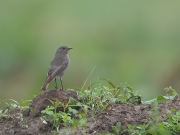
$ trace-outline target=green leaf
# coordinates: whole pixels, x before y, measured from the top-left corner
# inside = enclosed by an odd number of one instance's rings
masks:
[[[116,126],[119,130],[121,126],[121,122],[117,122],[116,125]]]
[[[177,95],[173,95],[171,96],[164,96],[163,95],[164,99],[169,99],[173,100]]]
[[[177,119],[174,115],[172,118],[173,121],[176,121]]]
[[[75,109],[73,109],[70,107],[68,108],[69,112],[73,112],[71,113],[76,114],[79,112]]]
[[[156,101],[157,101],[157,98],[154,99],[146,101],[142,101],[142,104],[151,104]]]
[[[164,96],[158,96],[157,99],[157,101],[161,101],[167,98],[164,98]]]
[[[112,126],[112,130],[117,134],[119,133],[116,127],[114,126]]]
[[[127,127],[128,125],[128,129],[132,129],[136,128],[132,125],[128,124]]]
[[[93,85],[100,84],[100,82],[93,82],[95,83],[91,83],[87,88],[89,91],[91,89]]]
[[[130,90],[131,91],[132,91],[132,87],[131,87],[128,85],[125,87]]]
[[[77,101],[76,106],[82,106],[82,103],[78,102]]]
[[[177,95],[174,95],[170,96],[158,96],[158,97],[151,100],[146,101],[142,101],[142,104],[150,104],[156,101],[158,102],[165,101],[171,99],[171,100],[175,98],[174,97]]]
[[[51,115],[53,115],[53,111],[46,111],[46,114]]]
[[[18,106],[19,104],[16,100],[10,99],[8,100],[10,100],[17,104]]]
[[[98,79],[103,80],[104,80],[108,82],[108,84],[110,84],[114,89],[115,87],[115,86],[112,82],[107,79],[101,78]]]
[[[116,126],[112,126],[112,130],[118,135],[119,135],[120,131],[121,124],[122,123],[118,122],[117,121]]]
[[[176,110],[173,106],[171,109],[171,112],[175,112]]]
[[[165,118],[167,117],[166,114],[162,114],[162,117]]]
[[[42,110],[41,112],[42,114],[46,114],[46,110]]]
[[[84,119],[80,119],[79,121],[80,125],[85,127],[87,123],[87,120],[83,118]]]
[[[18,107],[18,105],[16,104],[12,104],[10,105],[14,108]]]
[[[49,109],[50,110],[54,110],[56,108],[54,106],[50,106]]]
[[[176,115],[180,115],[180,111],[179,109],[176,113]]]

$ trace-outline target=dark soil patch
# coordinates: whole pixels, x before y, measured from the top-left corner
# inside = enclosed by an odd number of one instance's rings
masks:
[[[57,99],[63,102],[67,102],[68,97],[70,96],[77,100],[79,100],[75,91],[69,90],[64,91],[50,90],[51,91],[46,91],[38,95],[32,102],[30,106],[35,109],[32,111],[27,110],[23,113],[24,115],[23,119],[11,119],[13,118],[5,119],[0,119],[0,135],[52,135],[53,133],[51,132],[52,128],[52,126],[48,121],[48,124],[43,124],[40,118],[41,116],[41,110],[45,109],[47,105],[51,105],[51,104],[48,99],[55,100]],[[151,120],[150,114],[152,110],[150,105],[129,105],[120,103],[116,103],[112,105],[111,104],[110,110],[103,113],[99,115],[94,119],[89,118],[87,124],[86,130],[81,127],[79,127],[74,131],[69,130],[69,133],[65,134],[82,135],[85,133],[88,135],[96,135],[99,133],[113,133],[112,128],[117,122],[121,122],[123,128],[127,128],[127,124],[137,125],[146,123]],[[159,119],[164,122],[167,118],[166,119],[161,116],[164,114],[168,114],[167,110],[170,110],[173,106],[176,110],[180,110],[180,98],[177,98],[173,100],[168,102],[163,103],[159,103]],[[19,109],[15,109],[10,111],[10,115],[13,116],[18,116],[19,114]],[[62,129],[64,129],[68,132],[68,129],[64,128]]]

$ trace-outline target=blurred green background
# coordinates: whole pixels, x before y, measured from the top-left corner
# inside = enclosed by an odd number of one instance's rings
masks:
[[[69,68],[66,74],[63,78],[63,83],[66,88],[81,87],[95,65],[96,67],[87,83],[96,82],[99,77],[105,78],[111,80],[114,84],[118,84],[127,82],[135,90],[140,90],[144,100],[153,98],[161,94],[165,94],[164,87],[171,86],[179,92],[180,90],[180,24],[180,1],[112,1],[108,0],[98,1],[50,1],[24,1],[2,0],[0,3],[0,90],[0,100],[10,98],[20,101],[23,99],[32,99],[34,95],[41,93],[40,87],[43,85],[50,62],[54,56],[56,49],[63,44],[73,48],[69,53],[71,61]],[[49,89],[54,88],[54,81],[49,85]],[[59,80],[58,85],[60,86]]]

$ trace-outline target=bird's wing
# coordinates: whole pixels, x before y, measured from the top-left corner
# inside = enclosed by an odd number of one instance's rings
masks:
[[[58,67],[59,59],[56,57],[54,57],[50,64],[51,66],[49,68],[47,75],[51,76],[49,75],[51,75],[58,70],[59,66]]]
[[[57,66],[50,66],[50,67],[47,74],[49,77],[55,70],[56,72]]]
[[[48,71],[47,75],[50,76],[52,76],[50,75],[54,76],[54,74],[61,75],[59,74],[63,73],[64,69],[65,71],[67,67],[69,62],[65,63],[64,63],[60,66],[51,66]]]
[[[67,68],[69,62],[67,59],[67,61],[62,57],[54,57],[53,61],[52,59],[50,66],[51,65],[48,72],[48,76],[51,76],[52,79],[54,79],[54,77],[58,76],[56,75],[63,76],[64,72]]]

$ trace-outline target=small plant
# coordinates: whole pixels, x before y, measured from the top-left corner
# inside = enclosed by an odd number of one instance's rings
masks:
[[[60,131],[60,127],[61,128],[64,126],[68,127],[67,126],[71,125],[73,129],[77,127],[77,125],[81,125],[82,127],[86,127],[87,123],[87,117],[86,119],[87,111],[87,106],[82,105],[81,103],[77,103],[76,105],[69,105],[70,101],[66,104],[64,104],[61,102],[57,100],[53,102],[53,101],[50,100],[50,101],[52,104],[52,106],[49,106],[44,110],[40,112],[43,114],[43,118],[40,119],[44,122],[42,123],[48,123],[45,121],[49,120],[52,124],[54,129],[57,129],[52,132],[58,133],[62,133],[64,131]],[[83,110],[82,112],[78,112],[77,110],[71,108],[71,106],[81,106]],[[57,108],[61,106],[62,108],[63,106],[63,112],[59,111],[57,111]],[[77,119],[72,118],[72,114],[79,118]]]
[[[167,122],[161,122],[159,126],[160,128],[160,126],[164,128],[163,129],[167,131],[168,132],[170,133],[168,134],[180,134],[180,110],[178,110],[174,115],[170,114]]]
[[[166,91],[167,95],[168,96],[165,96],[169,98],[169,100],[174,99],[175,96],[178,96],[178,94],[175,89],[173,89],[170,85],[168,88],[167,86],[164,90]]]
[[[122,85],[122,84],[116,87],[112,82],[108,80],[103,78],[99,78],[98,82],[93,83],[88,86],[84,85],[83,84],[83,88],[79,91],[78,92],[78,97],[82,99],[83,104],[88,106],[88,108],[92,111],[93,117],[104,112],[110,105],[116,102],[131,103],[139,102],[141,103],[141,98],[139,98],[140,102],[136,100],[138,99],[133,97],[140,97],[137,91],[133,91],[133,90],[130,86],[126,84]],[[104,84],[99,81],[104,81],[108,83],[111,86],[101,86]]]
[[[175,90],[170,86],[171,87],[167,87],[164,89],[167,93],[167,95],[165,96],[159,95],[161,96],[156,96],[158,97],[147,101],[142,101],[142,104],[151,104],[156,101],[159,103],[160,102],[162,102],[172,100],[176,97],[178,97],[178,93],[175,91],[177,90]]]
[[[145,124],[136,126],[130,125],[128,123],[128,129],[127,129],[122,132],[127,132],[131,134],[132,135],[146,135],[147,134],[147,130],[150,123]]]
[[[5,118],[11,118],[13,117],[8,114],[8,109],[4,109],[6,110],[0,110],[0,119]]]
[[[104,88],[99,87],[89,90],[84,90],[80,92],[79,93],[79,97],[83,100],[83,104],[88,106],[88,108],[92,111],[93,115],[94,116],[101,113],[106,109],[107,105],[108,105],[106,101],[109,100],[111,100],[112,94],[107,91],[104,90]]]
[[[54,128],[56,128],[56,132],[60,132],[59,131],[61,125],[66,126],[71,123],[72,123],[71,115],[70,113],[62,112],[61,111],[57,112],[57,108],[61,103],[60,101],[56,100],[55,102],[51,101],[49,102],[51,102],[53,106],[49,106],[44,110],[40,112],[43,114],[43,120],[50,120],[50,121],[53,125]]]
[[[127,132],[134,135],[144,135],[148,134],[153,135],[176,135],[180,134],[180,110],[179,110],[174,114],[170,113],[168,120],[165,122],[159,122],[158,115],[157,117],[157,113],[156,111],[154,116],[153,114],[152,117],[155,121],[151,121],[146,124],[134,126],[135,125],[129,125],[128,123],[128,129],[126,129],[121,133]]]
[[[24,110],[29,108],[28,103],[32,100],[22,100],[21,103],[19,103],[15,100],[11,99],[7,99],[5,100],[0,100],[0,103],[3,103],[7,105],[9,109],[7,109],[4,111],[3,112],[3,116],[6,116],[8,119],[8,113],[10,109],[17,109],[15,108],[19,109],[19,114],[16,116],[11,116],[11,118],[18,118],[22,120],[23,120],[23,114],[22,113]]]
[[[112,129],[116,135],[120,135],[121,122],[117,122],[115,126],[112,126]]]
[[[28,103],[32,101],[33,100],[22,100],[19,104],[16,100],[10,99],[6,100],[5,99],[5,103],[11,108],[16,108],[20,109],[20,113],[21,112],[26,109],[29,108]],[[7,102],[10,101],[10,103]]]

